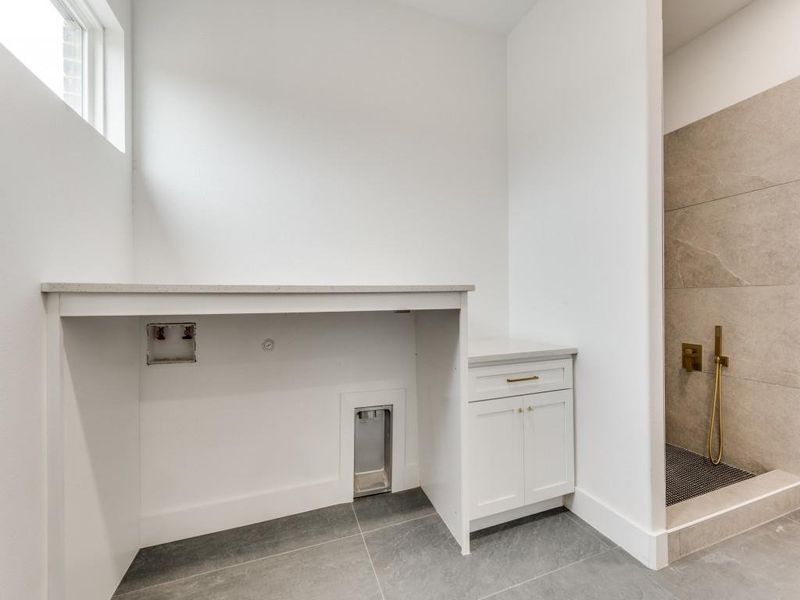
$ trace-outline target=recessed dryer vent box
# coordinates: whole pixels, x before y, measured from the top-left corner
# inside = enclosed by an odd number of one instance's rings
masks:
[[[197,362],[196,355],[196,323],[149,323],[147,327],[147,365],[168,364],[193,363]]]
[[[391,492],[392,482],[391,466],[392,450],[392,406],[373,406],[375,407],[356,408],[355,413],[355,432],[354,447],[355,451],[354,480],[354,498],[387,492]]]

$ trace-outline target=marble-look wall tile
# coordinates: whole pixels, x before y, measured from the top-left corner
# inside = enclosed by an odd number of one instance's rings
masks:
[[[792,284],[800,284],[800,183],[795,182],[665,213],[665,276],[667,288]]]
[[[724,441],[724,462],[755,473],[762,473],[775,469],[781,469],[795,474],[800,473],[800,403],[800,389],[725,376],[722,381]],[[705,373],[675,372],[668,378],[666,410],[666,434],[668,443],[680,446],[702,455],[706,454],[708,431],[715,376]]]
[[[730,196],[800,179],[800,78],[790,81],[667,135],[665,139],[665,205],[668,210]]]
[[[703,370],[713,374],[714,325],[723,325],[722,352],[730,357],[730,365],[725,372],[732,376],[800,388],[800,285],[756,287],[676,289],[667,290],[665,302],[666,362],[667,378],[674,378],[681,367],[681,344],[685,342],[703,344]]]
[[[704,455],[713,389],[714,325],[723,325],[723,353],[731,357],[723,382],[727,462],[757,472],[778,468],[800,474],[800,330],[800,210],[800,77],[665,136],[665,229],[667,440],[675,444]],[[687,373],[681,369],[681,345],[684,341],[704,345],[704,373]]]
[[[667,371],[665,404],[666,408],[666,443],[686,449],[701,455],[705,455],[709,423],[711,402],[713,390],[713,379],[707,373],[690,373],[673,369]]]

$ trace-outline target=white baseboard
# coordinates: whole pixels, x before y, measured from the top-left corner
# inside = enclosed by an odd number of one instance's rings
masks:
[[[668,565],[668,554],[667,535],[666,531],[658,532],[650,532],[644,529],[588,493],[580,489],[576,489],[574,494],[566,500],[565,504],[569,510],[621,547],[647,567],[656,570]]]
[[[474,532],[501,524],[557,508],[564,505],[564,497],[558,497],[553,499],[542,501],[534,504],[521,507],[493,515],[491,515],[470,521],[470,532]]]
[[[354,425],[354,409],[360,406],[392,405],[394,410],[393,423],[392,492],[419,487],[419,464],[405,462],[406,389],[400,389],[348,392],[341,395],[341,429],[339,474],[331,479],[317,481],[230,498],[225,498],[141,516],[141,546],[145,547],[229,529],[353,501]]]
[[[406,464],[403,480],[402,482],[398,481],[393,481],[392,493],[396,493],[405,490],[412,489],[420,487],[419,468],[419,463],[414,463],[412,464]]]
[[[348,487],[344,487],[338,478],[298,486],[274,490],[190,506],[168,511],[143,515],[141,519],[141,546],[146,547],[220,531],[353,501],[351,479]],[[419,487],[418,464],[405,465],[405,478],[393,485],[392,492]]]
[[[299,486],[221,500],[159,513],[141,515],[141,546],[145,547],[233,528],[352,501],[352,488],[349,495],[342,495],[339,479],[332,479]]]

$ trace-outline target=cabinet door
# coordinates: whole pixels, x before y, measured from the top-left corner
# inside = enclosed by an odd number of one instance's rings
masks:
[[[572,390],[558,391],[526,396],[522,397],[525,413],[524,456],[525,488],[525,503],[529,504],[560,496],[574,491],[573,406]]]
[[[470,519],[476,519],[522,506],[524,502],[524,481],[523,458],[524,414],[521,396],[470,403],[469,407],[470,433],[470,474],[471,502]]]

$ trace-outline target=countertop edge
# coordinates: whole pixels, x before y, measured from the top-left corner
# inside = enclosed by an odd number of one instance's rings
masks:
[[[471,356],[469,358],[469,366],[475,366],[493,363],[534,360],[569,357],[574,356],[578,354],[578,349],[573,347],[565,347],[563,348],[555,348],[543,350],[514,352]]]
[[[287,285],[235,285],[183,284],[108,283],[42,282],[41,293],[108,294],[358,294],[381,293],[450,293],[471,292],[475,290],[475,286],[471,284],[463,285]]]

